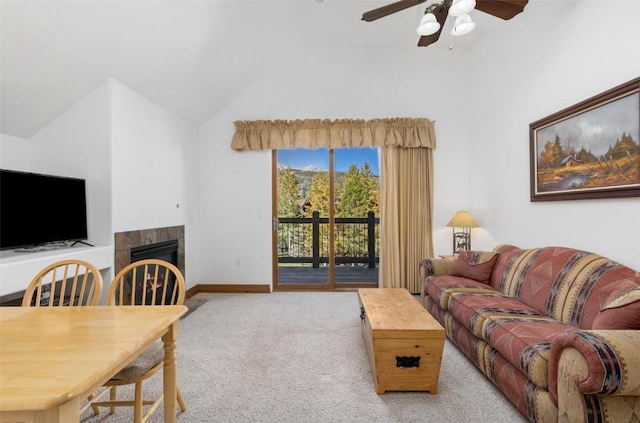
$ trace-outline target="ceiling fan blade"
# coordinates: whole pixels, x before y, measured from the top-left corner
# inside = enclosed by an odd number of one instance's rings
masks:
[[[476,4],[475,9],[503,19],[507,21],[523,11],[529,0],[476,0]]]
[[[449,6],[446,6],[443,2],[443,4],[437,6],[430,11],[435,15],[437,21],[440,25],[440,29],[435,33],[431,35],[425,36],[421,36],[418,42],[418,47],[425,47],[430,45],[438,41],[444,27],[444,25],[448,15]]]
[[[425,2],[427,0],[401,0],[373,10],[366,12],[362,15],[362,20],[370,22],[414,6]]]

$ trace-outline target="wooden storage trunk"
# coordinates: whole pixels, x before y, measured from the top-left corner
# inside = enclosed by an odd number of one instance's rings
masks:
[[[367,288],[358,290],[358,297],[361,309],[362,335],[374,377],[377,394],[383,394],[387,391],[426,391],[436,395],[445,335],[444,329],[420,304],[405,288]]]

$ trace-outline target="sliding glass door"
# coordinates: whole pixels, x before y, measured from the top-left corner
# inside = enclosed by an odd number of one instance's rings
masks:
[[[315,150],[294,149],[273,151],[273,245],[272,252],[274,289],[327,289],[377,286],[379,255],[379,210],[378,153],[376,149],[319,149]]]

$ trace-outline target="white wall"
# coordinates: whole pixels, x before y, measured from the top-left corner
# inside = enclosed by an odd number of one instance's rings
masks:
[[[114,98],[112,135],[113,167],[111,171],[114,190],[113,203],[113,212],[114,232],[118,232],[184,224],[188,219],[189,170],[195,135],[193,126],[181,120],[117,81],[113,81],[113,98]]]
[[[475,70],[472,74],[474,104],[470,130],[473,135],[470,142],[471,170],[469,177],[472,211],[482,223],[482,231],[474,230],[474,248],[490,248],[499,243],[512,243],[525,248],[549,245],[570,246],[598,253],[640,270],[640,198],[583,200],[533,203],[529,201],[529,124],[632,79],[640,75],[640,57],[637,52],[640,35],[640,1],[611,1],[551,2],[530,1],[525,13],[518,18],[517,25],[508,26],[503,36],[495,35],[474,52]]]
[[[2,159],[2,168],[51,174],[85,179],[87,190],[88,241],[97,248],[88,247],[31,253],[18,253],[3,250],[0,260],[0,296],[25,289],[33,276],[48,263],[58,260],[76,258],[90,261],[103,270],[103,278],[109,280],[113,263],[113,235],[111,221],[111,180],[110,176],[111,162],[110,144],[111,134],[111,97],[109,83],[104,83],[29,139],[22,139],[2,134],[0,147]],[[58,205],[47,205],[54,208]]]
[[[29,169],[30,165],[29,150],[29,144],[26,139],[6,134],[0,133],[0,169],[17,170]]]
[[[466,90],[465,82],[465,55],[461,52],[427,51],[413,47],[387,50],[351,49],[335,50],[309,49],[298,52],[260,80],[252,84],[223,111],[208,121],[199,131],[199,177],[200,183],[198,217],[201,226],[197,249],[202,272],[199,276],[200,283],[271,284],[271,152],[233,152],[230,147],[235,121],[260,119],[347,118],[426,117],[435,121],[437,138],[435,173],[436,177],[434,223],[436,252],[442,254],[451,253],[450,228],[444,227],[456,210],[469,207],[469,189],[466,176],[469,163],[468,148],[468,131],[464,123]],[[443,81],[452,79],[463,81],[460,91],[451,90]],[[240,260],[241,267],[235,267],[235,260]]]
[[[2,168],[55,174],[86,179],[88,196],[89,242],[98,246],[108,246],[108,259],[99,258],[101,266],[109,267],[113,266],[114,232],[170,226],[185,225],[186,268],[195,273],[197,268],[193,247],[195,225],[190,222],[189,209],[194,210],[196,183],[194,163],[195,130],[193,126],[177,118],[115,80],[108,80],[28,140],[2,134]],[[54,252],[44,253],[29,253],[22,258],[12,254],[2,256],[2,275],[33,275],[41,268],[41,262],[33,259],[58,259]],[[24,288],[14,284],[10,288],[4,280],[0,295]],[[188,287],[194,286],[196,282],[187,277]],[[112,275],[110,271],[103,275],[107,282]],[[59,254],[68,256],[68,252],[62,250]],[[77,250],[75,254],[91,254]]]
[[[2,167],[17,170],[45,173],[63,176],[83,178],[87,181],[87,202],[89,222],[89,242],[98,245],[112,245],[110,201],[111,184],[109,175],[111,163],[110,147],[111,103],[108,84],[103,84],[41,130],[28,140],[20,139],[6,135],[2,135]]]
[[[185,248],[187,283],[189,287],[197,282],[190,276],[198,271],[194,253],[195,224],[190,216],[190,209],[196,210],[193,205],[197,184],[195,161],[195,128],[114,79],[111,83],[113,99],[112,145],[113,163],[110,173],[113,186],[112,208],[114,232],[120,232],[171,226],[185,225]]]

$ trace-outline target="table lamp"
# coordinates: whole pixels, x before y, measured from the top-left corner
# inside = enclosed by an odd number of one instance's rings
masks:
[[[453,255],[457,254],[462,250],[471,250],[471,228],[479,226],[468,211],[457,211],[456,213],[446,226],[452,227],[453,233]],[[462,230],[456,233],[456,228],[460,228]]]

